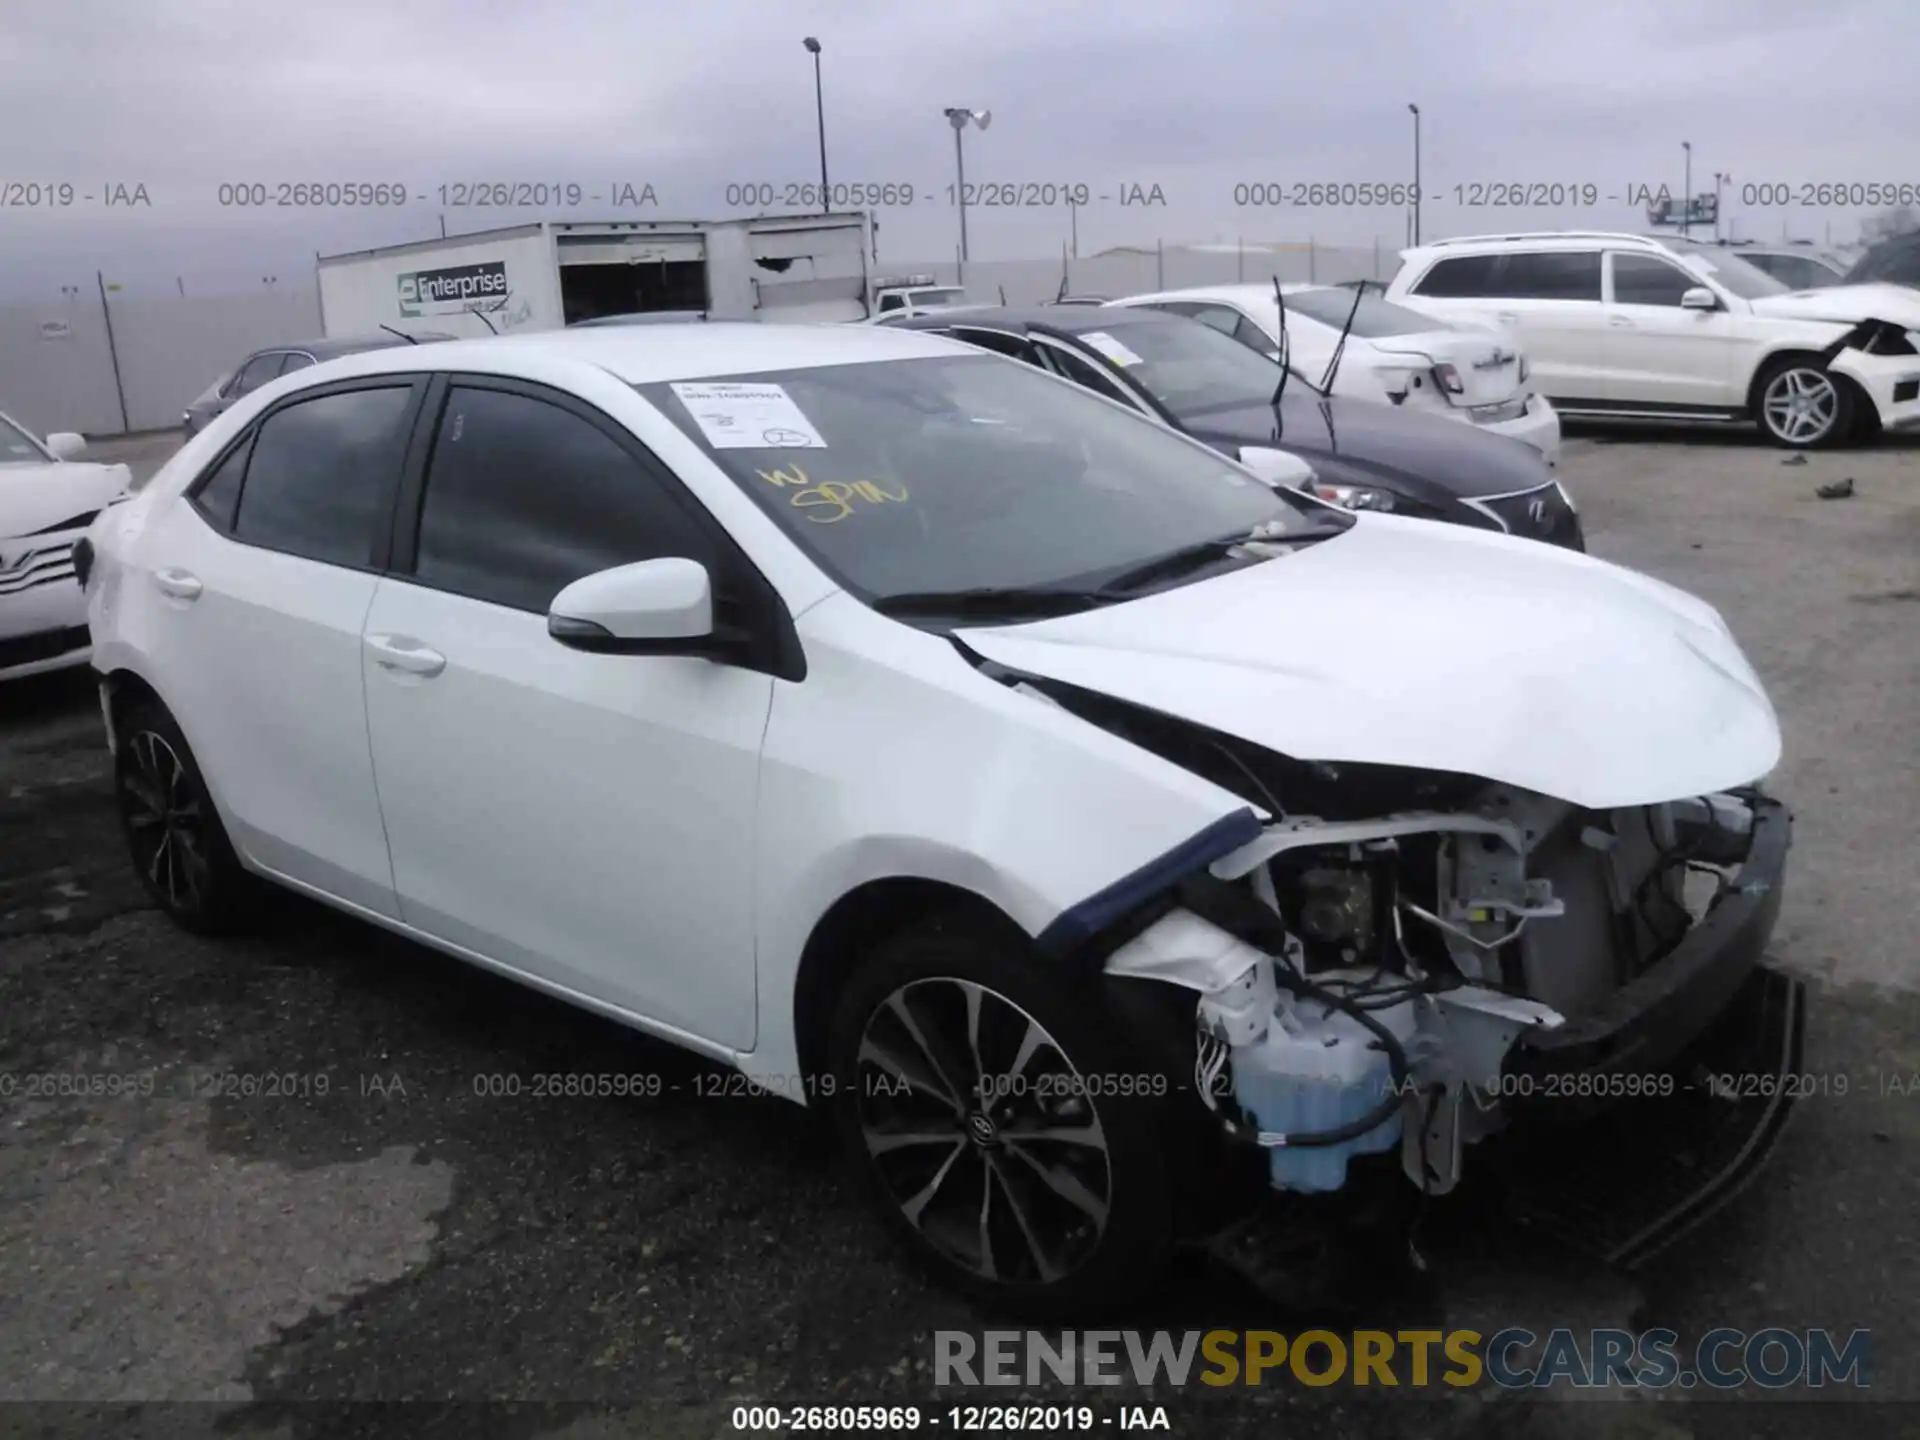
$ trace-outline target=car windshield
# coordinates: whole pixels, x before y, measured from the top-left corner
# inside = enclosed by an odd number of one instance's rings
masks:
[[[0,465],[45,464],[51,458],[32,435],[4,416],[0,414]]]
[[[940,288],[938,289],[921,289],[908,292],[907,300],[912,305],[920,308],[954,306],[965,304],[965,291],[959,288]]]
[[[1351,517],[1278,493],[1200,444],[1026,365],[990,355],[954,355],[644,384],[637,391],[674,422],[839,583],[873,603],[904,595],[1089,590],[1168,555],[1266,526],[1271,537],[1320,535]]]
[[[1363,293],[1358,309],[1354,311],[1354,290],[1343,287],[1320,287],[1282,294],[1288,309],[1337,329],[1346,327],[1349,313],[1353,314],[1352,335],[1362,339],[1428,333],[1443,327],[1433,318],[1396,305],[1372,293]]]
[[[1176,316],[1076,335],[1078,342],[1102,355],[1183,423],[1209,413],[1269,404],[1282,374],[1276,361],[1208,325]]]
[[[1697,246],[1681,241],[1668,240],[1664,242],[1694,272],[1711,279],[1736,297],[1750,300],[1791,293],[1793,288],[1724,249]]]

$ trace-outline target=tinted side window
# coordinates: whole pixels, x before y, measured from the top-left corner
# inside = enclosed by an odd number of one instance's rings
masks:
[[[232,450],[211,473],[197,483],[191,502],[208,522],[224,533],[232,530],[252,438],[248,437]]]
[[[1271,355],[1275,350],[1275,343],[1267,334],[1251,321],[1243,317],[1237,323],[1233,331],[1233,338],[1262,354]]]
[[[653,557],[687,557],[715,567],[714,547],[692,517],[645,466],[594,425],[555,405],[520,394],[455,386],[449,393],[426,476],[415,573],[422,584],[525,611],[545,613],[557,592],[580,577]]]
[[[1238,312],[1224,306],[1212,305],[1203,305],[1195,308],[1192,314],[1192,318],[1222,333],[1231,335],[1240,319]]]
[[[1763,259],[1768,262],[1763,268],[1783,283],[1797,289],[1811,289],[1833,284],[1836,278],[1831,271],[1812,260],[1798,256],[1777,256],[1763,257],[1751,256],[1746,258],[1752,263],[1759,264]]]
[[[1457,256],[1440,260],[1414,286],[1411,293],[1427,297],[1444,298],[1477,298],[1495,295],[1494,283],[1500,257],[1496,255]]]
[[[257,436],[242,488],[235,537],[245,542],[323,562],[354,567],[370,565],[376,532],[389,521],[392,492],[403,464],[411,390],[403,385],[341,392],[285,406],[267,417]]]
[[[1601,297],[1601,254],[1597,251],[1586,252],[1509,253],[1497,279],[1497,295],[1501,298],[1598,301]]]
[[[274,351],[260,354],[251,358],[241,370],[234,394],[243,395],[277,377],[285,358],[285,352]]]
[[[1700,285],[1699,281],[1664,261],[1650,256],[1631,254],[1616,254],[1612,257],[1613,275],[1613,299],[1615,303],[1678,307],[1685,292]]]
[[[1037,365],[1041,362],[1029,341],[1000,332],[956,328],[949,332],[954,338],[998,354]]]
[[[1049,346],[1046,353],[1068,379],[1106,398],[1117,401],[1136,411],[1140,408],[1118,385],[1094,366],[1068,351],[1056,346]]]
[[[315,363],[311,357],[303,353],[297,352],[289,352],[279,374],[285,375],[310,366]]]

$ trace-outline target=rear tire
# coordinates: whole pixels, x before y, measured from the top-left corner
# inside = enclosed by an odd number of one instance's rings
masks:
[[[1151,1293],[1165,1276],[1175,1237],[1175,1174],[1164,1141],[1180,1079],[1146,1060],[1097,976],[1071,977],[1032,952],[1023,935],[960,915],[935,918],[883,941],[856,969],[839,998],[829,1036],[836,1128],[871,1203],[945,1281],[1007,1310],[1042,1316],[1082,1311]]]
[[[172,715],[156,702],[144,699],[129,706],[116,722],[115,793],[130,859],[145,889],[163,911],[184,929],[205,934],[227,933],[244,928],[258,917],[264,887],[237,859],[193,754]]]

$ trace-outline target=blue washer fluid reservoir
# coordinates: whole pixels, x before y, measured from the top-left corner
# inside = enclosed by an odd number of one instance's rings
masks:
[[[1264,1037],[1230,1051],[1234,1096],[1262,1131],[1292,1134],[1333,1129],[1362,1117],[1394,1090],[1390,1061],[1376,1036],[1348,1014],[1311,1000],[1284,994]],[[1271,1180],[1276,1189],[1304,1192],[1333,1192],[1345,1186],[1350,1156],[1386,1152],[1401,1140],[1402,1114],[1396,1109],[1377,1128],[1337,1145],[1299,1148],[1270,1146]],[[1416,1032],[1417,1022],[1412,1001],[1368,1013],[1404,1043]],[[1337,973],[1315,976],[1316,981],[1337,978]]]

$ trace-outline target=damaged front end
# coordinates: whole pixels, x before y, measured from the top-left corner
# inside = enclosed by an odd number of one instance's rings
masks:
[[[1273,1188],[1324,1194],[1346,1188],[1353,1158],[1398,1150],[1405,1175],[1424,1194],[1447,1193],[1461,1180],[1464,1149],[1552,1100],[1560,1118],[1587,1114],[1611,1100],[1664,1094],[1657,1084],[1753,978],[1777,916],[1792,820],[1782,805],[1751,789],[1599,811],[1498,783],[1377,766],[1300,763],[1188,723],[1053,684],[1048,697],[1238,792],[1267,813],[1255,837],[1197,867],[1102,937],[1106,974],[1174,984],[1194,994],[1195,1092],[1230,1142],[1262,1148]]]

